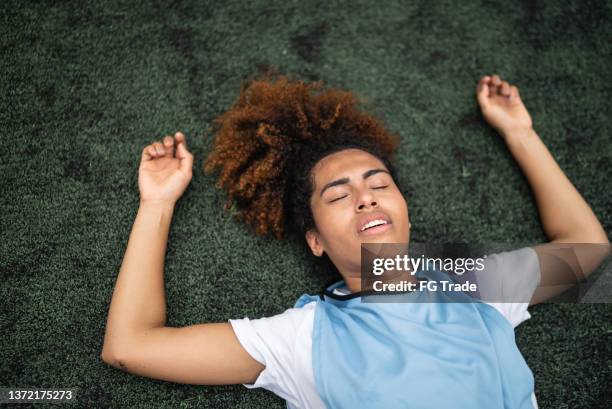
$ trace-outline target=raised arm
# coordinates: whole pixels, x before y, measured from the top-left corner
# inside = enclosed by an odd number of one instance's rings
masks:
[[[532,305],[558,295],[589,275],[609,253],[610,249],[608,238],[601,224],[589,206],[564,173],[533,128],[531,118],[520,97],[518,88],[500,79],[497,75],[482,77],[477,88],[477,97],[484,117],[500,134],[528,180],[535,197],[542,225],[550,243],[534,246],[539,258],[541,275],[540,285],[534,294],[530,303]],[[563,247],[562,243],[572,243]]]
[[[130,236],[111,301],[101,356],[104,362],[126,371],[143,376],[180,383],[201,384],[220,384],[253,383],[264,367],[244,350],[228,322],[199,324],[181,328],[167,327],[163,271],[167,240],[175,204],[190,182],[192,175],[193,156],[187,149],[184,135],[178,132],[174,137],[168,136],[161,142],[156,142],[143,149],[139,171],[140,206]]]

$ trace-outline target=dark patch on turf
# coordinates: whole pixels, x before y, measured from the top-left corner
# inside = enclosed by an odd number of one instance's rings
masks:
[[[36,46],[40,39],[36,34],[30,32],[26,32],[19,36],[16,41],[9,42],[7,46],[2,48],[4,52],[11,48],[18,48],[26,46],[31,47]]]
[[[489,224],[490,222],[489,214],[490,206],[489,197],[484,193],[480,194],[479,209],[480,217],[482,218],[486,218],[486,223]]]
[[[181,56],[187,60],[193,60],[194,38],[193,30],[187,27],[171,27],[169,33],[170,41],[174,48],[178,51]]]
[[[414,56],[412,60],[411,59],[411,64],[416,64],[420,68],[424,70],[430,70],[436,65],[443,62],[448,58],[446,53],[439,50],[435,50],[429,53],[420,53]]]
[[[576,11],[569,7],[563,8],[563,13],[552,23],[550,28],[547,29],[552,41],[561,42],[565,39],[562,38],[566,36],[568,40],[572,40],[578,35],[589,37],[596,33],[600,27],[610,20],[611,14],[610,9],[605,7],[606,2],[595,0],[585,0],[577,2],[578,8]]]
[[[189,104],[191,111],[199,117],[203,114],[200,111],[200,102],[202,95],[202,85],[200,79],[200,68],[198,63],[194,57],[194,33],[190,28],[182,27],[173,27],[169,29],[170,33],[170,41],[174,48],[183,58],[188,68],[188,78]]]
[[[596,399],[593,406],[590,408],[595,409],[609,409],[612,405],[612,388],[608,387],[602,387],[599,394]],[[602,380],[601,385],[612,385],[612,376],[609,370],[604,375],[604,379]],[[608,346],[602,355],[596,355],[598,356],[608,357],[612,356],[612,352]],[[612,345],[612,340],[610,336],[606,336],[601,342],[604,343],[605,341],[608,345]]]
[[[170,44],[182,58],[182,64],[188,73],[188,102],[191,112],[199,119],[206,121],[211,120],[215,113],[201,107],[203,97],[202,93],[203,85],[203,73],[215,76],[215,82],[220,83],[225,80],[225,74],[221,70],[215,69],[207,59],[212,49],[204,38],[198,38],[193,29],[188,26],[188,22],[193,18],[194,13],[187,9],[181,0],[171,4],[171,10],[163,9],[158,3],[155,6],[168,34]],[[165,23],[169,20],[166,14],[175,12],[180,21],[185,23],[179,26],[170,26]],[[207,9],[204,13],[198,11],[197,15],[199,22],[208,20],[210,13]]]
[[[57,98],[56,91],[54,84],[50,84],[41,90],[37,91],[40,98],[42,98],[47,108],[51,108],[55,103]]]
[[[522,32],[526,33],[527,41],[534,50],[538,51],[543,49],[545,45],[542,33],[540,30],[543,24],[543,18],[537,0],[523,0],[521,1],[524,11],[525,18]]]
[[[437,242],[441,240],[442,238],[447,239],[451,242],[453,241],[453,237],[451,237],[448,226],[446,222],[433,222],[432,225],[432,229],[431,233],[426,235],[427,239],[423,241]]]
[[[90,9],[80,9],[80,13],[76,13],[74,9],[65,19],[65,24],[70,28],[76,28],[79,26],[88,25],[92,25],[97,28],[111,25],[124,23],[127,19],[126,15],[118,13],[99,15],[93,15]]]
[[[39,37],[32,33],[28,32],[24,33],[21,33],[17,36],[10,36],[10,38],[4,38],[1,46],[0,47],[0,52],[4,55],[11,55],[8,53],[20,52],[24,52],[19,50],[22,49],[28,50],[32,49],[36,46],[39,41]]]
[[[24,383],[26,366],[23,361],[26,356],[21,347],[18,352],[12,354],[9,352],[3,352],[3,358],[2,371],[0,374],[4,384],[8,385],[14,383]],[[11,333],[6,332],[6,336]]]
[[[77,98],[80,104],[75,110],[77,112],[72,116],[79,120],[85,127],[92,128],[100,121],[104,118],[104,113],[100,111],[93,109],[87,105],[81,102],[81,98]]]
[[[301,76],[300,77],[309,82],[314,82],[320,80],[321,78],[316,69],[309,65],[302,65],[297,73]]]
[[[584,137],[580,133],[569,127],[564,125],[564,139],[566,143],[568,148],[572,151],[576,150],[578,146],[586,142]]]
[[[82,126],[89,128],[96,126],[105,116],[103,112],[95,109],[91,107],[82,100],[81,95],[81,84],[77,83],[74,88],[74,92],[71,103],[66,105],[64,109],[64,112],[67,117],[80,122]]]
[[[578,89],[581,85],[577,77],[573,75],[564,73],[558,74],[551,74],[552,75],[548,75],[542,78],[541,82],[547,85],[556,89],[565,89],[566,93],[571,93],[573,89]]]
[[[24,143],[17,146],[15,151],[17,155],[22,155],[30,158],[40,152],[40,147],[37,143],[39,142],[38,137],[41,131],[41,126],[37,125],[33,125],[31,133],[32,137],[27,139],[28,140],[23,141]]]
[[[306,62],[312,64],[318,64],[320,61],[322,45],[325,38],[328,32],[328,28],[327,23],[323,22],[313,26],[309,26],[300,28],[297,33],[290,38],[290,48],[301,58]]]
[[[3,280],[6,279],[18,277],[20,278],[28,276],[28,270],[25,265],[15,261],[13,262],[4,264],[4,263],[0,265],[0,274],[3,278]]]
[[[490,165],[489,161],[478,152],[472,151],[468,147],[464,146],[453,145],[451,149],[453,158],[456,163],[456,168],[460,173],[459,177],[464,180],[468,187],[468,191],[473,195],[478,194],[478,186],[482,183],[482,179],[486,174]],[[463,175],[464,170],[468,172],[467,175]]]
[[[436,50],[431,53],[428,56],[421,64],[424,67],[430,67],[446,60],[447,59],[447,55],[443,52],[438,50]]]
[[[271,65],[265,62],[261,61],[255,61],[251,60],[247,65],[255,67],[254,72],[248,71],[242,74],[241,79],[243,83],[247,83],[257,78],[258,78],[266,73],[278,73],[278,67],[275,65]]]
[[[453,158],[457,161],[463,162],[465,158],[464,152],[462,150],[459,146],[455,145],[453,145],[452,148],[452,152]]]
[[[72,178],[85,183],[89,178],[89,163],[90,159],[85,147],[81,145],[80,149],[76,147],[65,155],[64,162],[64,177]]]
[[[268,64],[264,62],[259,62],[255,64],[255,68],[260,72],[265,72],[270,70],[271,68],[272,67]]]
[[[541,51],[554,45],[560,46],[569,41],[573,41],[577,38],[582,38],[584,42],[590,42],[594,48],[602,45],[593,38],[599,33],[601,27],[610,19],[610,11],[604,6],[605,2],[592,0],[577,2],[575,7],[570,7],[571,3],[560,8],[561,14],[556,17],[552,16],[549,10],[545,10],[542,2],[535,0],[521,0],[524,12],[523,28],[522,32],[530,46],[536,51]]]
[[[401,189],[402,192],[405,198],[411,199],[414,195],[415,188],[410,185],[409,185],[404,188]]]
[[[117,407],[123,405],[113,399],[113,395],[109,393],[107,388],[97,383],[87,383],[87,386],[83,388],[79,388],[77,392],[77,399],[83,407],[100,407],[102,402],[109,405],[109,407]],[[109,366],[108,366],[109,370],[115,370]]]
[[[48,259],[56,252],[57,244],[48,240],[46,243],[37,247],[28,255],[18,260],[0,264],[0,276],[2,276],[4,280],[13,279],[22,279],[31,277],[35,275],[40,267],[46,264]]]
[[[17,302],[23,302],[20,293],[12,288],[10,295],[7,297],[3,298],[0,304],[0,333],[5,334],[10,334],[14,333],[17,319]],[[3,358],[6,362],[3,362],[3,367],[0,373],[0,378],[7,382],[8,378],[8,375],[13,376],[17,376],[15,379],[19,379],[19,375],[12,373],[15,368],[11,366],[20,359],[10,359],[6,354],[6,349],[3,354]],[[7,361],[9,363],[9,369],[4,366]],[[4,280],[4,285],[8,285],[8,282]],[[6,374],[2,373],[5,371],[10,371]],[[0,266],[1,269],[4,266]]]
[[[89,118],[88,125],[90,127],[92,127],[104,118],[104,113],[100,111],[91,111],[91,114]]]
[[[267,17],[265,18],[270,17],[274,15],[274,11],[272,9],[265,7],[258,13],[262,16]]]
[[[466,129],[473,129],[482,127],[482,123],[483,119],[479,111],[474,110],[470,110],[460,118],[457,124],[460,127]]]

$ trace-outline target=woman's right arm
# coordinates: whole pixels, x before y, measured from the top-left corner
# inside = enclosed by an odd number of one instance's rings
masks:
[[[156,142],[144,148],[139,171],[140,207],[133,226],[111,301],[101,357],[106,363],[131,373],[152,378],[181,383],[204,384],[220,384],[253,383],[264,366],[249,355],[239,342],[230,323],[207,323],[178,328],[166,326],[166,310],[163,274],[167,239],[175,204],[191,180],[193,157],[187,150],[184,134],[176,133],[175,138],[166,137],[163,142]]]
[[[102,358],[106,363],[130,373],[151,378],[179,383],[205,385],[253,384],[265,366],[250,356],[239,342],[229,322],[222,323],[206,323],[177,328],[165,326],[156,327],[136,333],[131,333],[130,347],[107,356],[103,351]]]

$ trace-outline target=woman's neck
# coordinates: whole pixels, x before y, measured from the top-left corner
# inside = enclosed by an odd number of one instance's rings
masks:
[[[419,282],[419,279],[408,271],[402,270],[404,271],[387,271],[380,277],[380,281],[384,283],[397,283],[402,281],[406,281],[415,283],[415,284]],[[352,293],[354,293],[366,290],[371,290],[371,288],[362,289],[362,280],[361,276],[356,276],[343,276],[344,281],[346,285]]]

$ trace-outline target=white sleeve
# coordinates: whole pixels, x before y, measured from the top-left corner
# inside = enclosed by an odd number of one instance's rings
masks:
[[[310,310],[316,303],[312,303],[300,308],[290,308],[279,314],[274,316],[255,319],[244,318],[240,319],[230,319],[229,322],[232,326],[237,338],[246,351],[256,360],[266,366],[253,384],[242,384],[248,388],[263,388],[269,390],[290,403],[297,405],[296,375],[294,365],[296,337]]]
[[[527,309],[532,296],[540,282],[540,268],[538,255],[532,247],[524,247],[516,250],[501,252],[488,255],[484,262],[485,268],[478,279],[480,285],[486,286],[487,297],[483,297],[483,301],[497,309],[501,314],[507,318],[514,328],[531,317]]]

